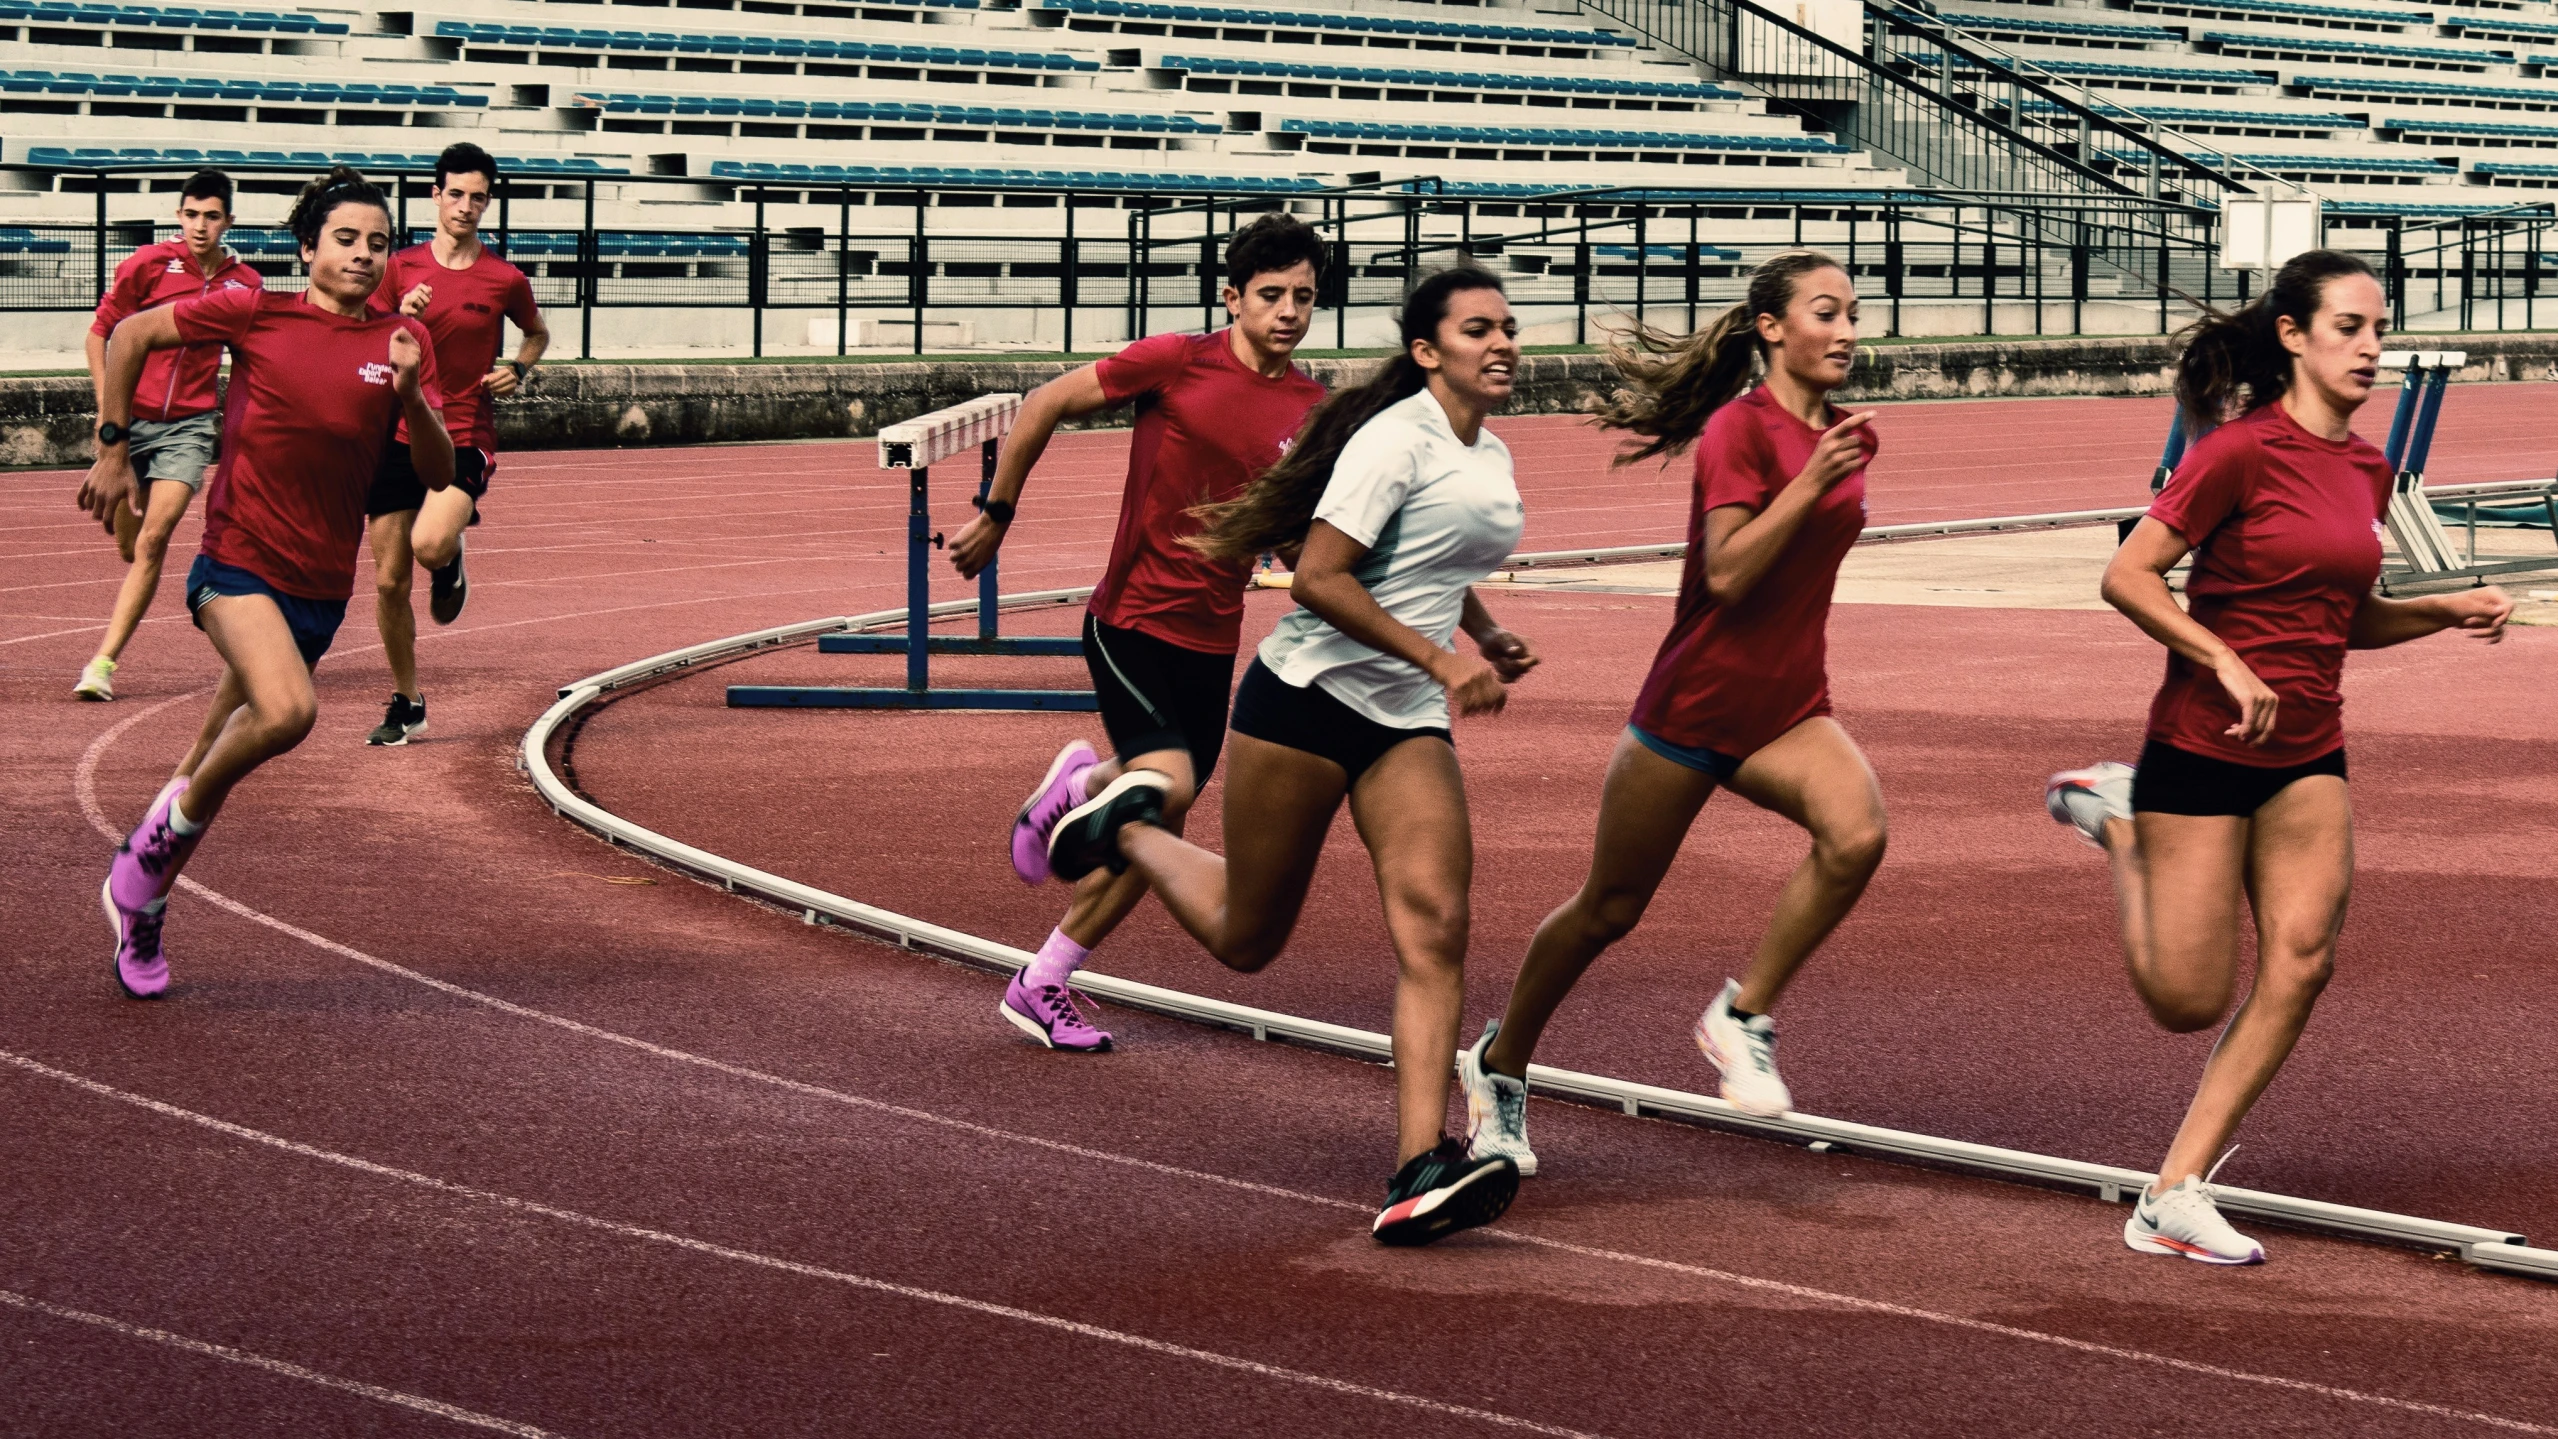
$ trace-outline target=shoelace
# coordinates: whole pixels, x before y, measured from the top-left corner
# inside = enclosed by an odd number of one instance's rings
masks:
[[[1097,1031],[1097,1027],[1083,1015],[1079,997],[1070,987],[1063,985],[1042,985],[1039,990],[1041,997],[1051,1005],[1055,1012],[1054,1025],[1058,1028]]]
[[[159,947],[159,939],[165,916],[165,909],[140,911],[127,929],[132,949],[156,954]]]
[[[1519,1135],[1524,1129],[1524,1108],[1528,1096],[1524,1083],[1514,1087],[1496,1083],[1491,1086],[1495,1095],[1497,1116],[1502,1127],[1510,1137]]]
[[[1772,1030],[1765,1033],[1742,1025],[1745,1049],[1752,1064],[1763,1073],[1771,1075],[1775,1073],[1773,1058],[1776,1036]]]

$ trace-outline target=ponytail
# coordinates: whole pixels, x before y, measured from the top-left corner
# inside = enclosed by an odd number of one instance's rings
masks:
[[[1701,432],[1714,412],[1746,391],[1767,351],[1755,325],[1760,314],[1782,316],[1791,304],[1799,278],[1820,270],[1844,268],[1822,251],[1796,249],[1772,257],[1753,270],[1743,302],[1727,310],[1702,331],[1682,337],[1641,324],[1607,351],[1607,361],[1624,382],[1597,415],[1599,426],[1645,436],[1646,444],[1617,455],[1613,463],[1622,465],[1684,450]]]
[[[1204,527],[1181,542],[1210,560],[1247,565],[1261,554],[1303,542],[1340,454],[1356,432],[1385,409],[1426,389],[1427,373],[1410,353],[1414,341],[1435,341],[1453,296],[1466,291],[1503,289],[1498,278],[1482,269],[1462,265],[1430,275],[1408,296],[1398,324],[1403,348],[1363,384],[1334,392],[1310,413],[1287,452],[1232,499],[1192,508]]]
[[[2177,363],[2174,390],[2190,433],[2200,434],[2238,414],[2249,413],[2280,398],[2290,387],[2293,357],[2281,342],[2277,320],[2286,317],[2306,331],[2323,303],[2324,290],[2329,281],[2351,275],[2375,276],[2369,264],[2351,253],[2322,249],[2303,252],[2282,266],[2263,295],[2232,313],[2211,309],[2181,332],[2184,347]]]
[[[380,209],[387,218],[391,213],[391,206],[383,192],[352,167],[337,164],[321,177],[303,186],[286,222],[289,231],[303,248],[316,248],[320,234],[331,214],[342,204],[364,204]]]

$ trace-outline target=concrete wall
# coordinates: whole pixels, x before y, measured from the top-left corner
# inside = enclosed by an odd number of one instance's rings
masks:
[[[587,364],[546,366],[525,395],[499,405],[501,445],[510,449],[581,448],[868,436],[881,426],[986,393],[1033,388],[1069,368],[1063,362],[971,361],[918,363],[804,364]],[[2168,389],[2173,348],[2159,337],[1897,344],[1867,348],[1843,400],[1866,401],[2022,396],[2162,394]],[[0,378],[0,466],[86,464],[92,451],[92,399],[86,377]],[[2558,334],[2407,336],[2410,345],[2470,352],[2463,381],[2558,380]],[[1596,355],[1537,355],[1524,359],[1513,413],[1580,413],[1596,407],[1608,384],[1606,366]],[[1379,360],[1310,360],[1307,367],[1330,386],[1352,383],[1373,371]],[[1096,418],[1099,427],[1125,423],[1123,412]]]

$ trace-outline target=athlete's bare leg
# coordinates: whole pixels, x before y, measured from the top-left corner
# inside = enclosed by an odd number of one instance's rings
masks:
[[[375,567],[377,623],[396,692],[414,701],[421,700],[415,657],[416,624],[411,602],[415,558],[409,535],[421,511],[403,511],[373,517],[368,523],[368,535]]]
[[[112,661],[118,659],[151,605],[162,577],[169,540],[193,498],[193,488],[178,480],[149,481],[147,513],[137,521],[130,544],[124,542],[123,526],[130,513],[129,506],[118,506],[119,546],[131,563],[119,591],[105,636],[95,656]]]

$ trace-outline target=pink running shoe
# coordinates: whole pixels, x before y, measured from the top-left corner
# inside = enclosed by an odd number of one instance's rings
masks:
[[[102,905],[116,939],[113,966],[116,983],[127,997],[139,1000],[153,999],[165,992],[168,984],[168,967],[160,944],[166,899],[155,899],[140,908],[127,908],[116,901],[112,876],[101,886]]]
[[[1050,1049],[1082,1053],[1106,1052],[1113,1048],[1112,1035],[1093,1026],[1082,1013],[1070,988],[1064,985],[1025,985],[1024,971],[1014,974],[999,1005],[999,1013],[1009,1022]]]
[[[179,836],[170,825],[171,810],[190,784],[186,778],[177,778],[163,788],[127,841],[118,848],[108,879],[108,894],[114,906],[131,913],[155,907],[172,889],[179,871],[202,836]]]
[[[1086,742],[1078,739],[1061,748],[1044,777],[1020,809],[1011,831],[1011,861],[1018,876],[1027,884],[1037,886],[1053,876],[1047,854],[1049,836],[1059,818],[1081,801],[1076,798],[1076,781],[1099,761],[1094,748]]]

